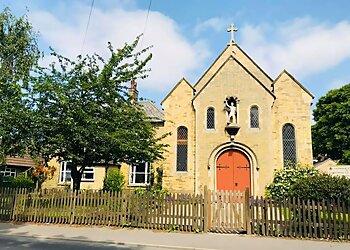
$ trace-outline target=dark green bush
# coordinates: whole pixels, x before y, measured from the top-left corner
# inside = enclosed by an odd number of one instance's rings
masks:
[[[288,192],[288,196],[293,197],[299,197],[302,199],[310,199],[314,200],[329,199],[336,199],[338,198],[343,201],[347,201],[350,205],[350,179],[343,177],[338,177],[332,176],[325,174],[318,174],[314,176],[309,176],[305,178],[300,179],[295,183],[291,187]]]
[[[266,187],[266,196],[272,198],[284,198],[288,196],[288,193],[291,186],[300,180],[309,177],[317,175],[319,172],[315,168],[307,166],[297,166],[295,167],[289,167],[279,170],[275,171],[274,175],[273,182]]]
[[[27,177],[23,176],[18,176],[15,178],[8,176],[4,177],[3,177],[1,182],[0,184],[2,187],[21,188],[31,188],[31,189],[35,187],[35,184],[33,180]]]
[[[105,177],[104,180],[103,186],[103,190],[108,191],[117,191],[117,192],[121,191],[125,183],[123,173],[118,169],[114,169],[110,171],[109,171]]]

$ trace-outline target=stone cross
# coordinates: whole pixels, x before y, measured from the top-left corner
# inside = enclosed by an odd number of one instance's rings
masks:
[[[227,32],[231,32],[231,36],[230,45],[234,44],[234,32],[238,31],[238,28],[234,27],[234,24],[231,24],[229,28],[228,27]]]

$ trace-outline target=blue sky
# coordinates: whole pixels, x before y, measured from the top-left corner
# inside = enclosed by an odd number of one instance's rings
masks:
[[[85,42],[83,43],[85,30],[92,0],[62,0],[58,1],[38,0],[0,0],[1,7],[8,6],[17,15],[24,15],[29,10],[28,16],[35,29],[40,32],[39,40],[41,50],[48,51],[49,45],[61,54],[74,58],[76,55],[96,52],[102,55],[109,55],[106,47],[108,40],[117,47],[122,46],[124,42],[131,42],[138,34],[145,32],[141,47],[153,45],[152,52],[154,57],[149,66],[152,70],[147,79],[138,82],[140,96],[153,100],[158,104],[184,75],[193,85],[225,47],[230,37],[226,30],[230,23],[234,23],[239,29],[235,36],[236,42],[274,79],[285,68],[292,74],[307,88],[318,98],[326,94],[328,90],[350,83],[350,1],[344,0],[325,1],[305,0],[263,0],[247,0],[243,1],[221,0],[153,0],[148,20],[145,26],[149,0],[95,0],[89,27]],[[43,63],[48,63],[52,59],[47,56]]]

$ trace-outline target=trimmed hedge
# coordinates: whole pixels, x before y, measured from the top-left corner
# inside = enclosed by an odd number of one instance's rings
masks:
[[[350,179],[343,177],[339,177],[331,176],[327,174],[318,174],[314,176],[309,176],[305,178],[299,179],[296,183],[292,185],[288,193],[288,196],[293,197],[299,197],[302,199],[310,199],[314,200],[331,199],[335,199],[339,198],[340,200],[345,201],[350,205]]]
[[[35,184],[33,180],[24,176],[18,176],[15,178],[8,176],[6,177],[2,177],[0,182],[0,186],[2,187],[21,188],[28,188],[32,189],[35,188]]]

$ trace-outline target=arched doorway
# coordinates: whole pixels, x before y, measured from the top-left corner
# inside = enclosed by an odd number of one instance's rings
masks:
[[[244,192],[247,187],[251,190],[251,169],[250,165],[249,160],[245,154],[237,150],[231,149],[226,151],[225,151],[217,158],[216,165],[216,186],[217,190],[228,190]]]

